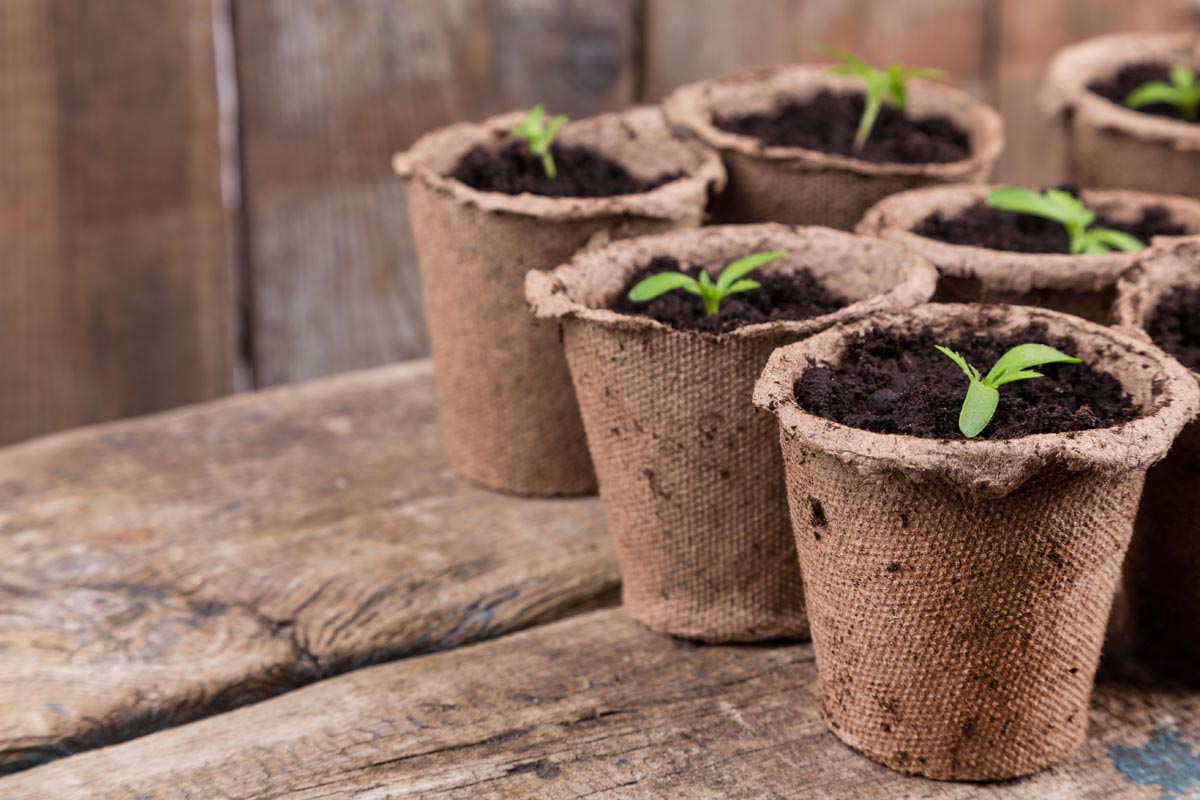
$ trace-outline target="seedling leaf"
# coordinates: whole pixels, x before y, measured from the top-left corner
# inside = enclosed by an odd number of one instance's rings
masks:
[[[512,130],[512,134],[526,140],[527,146],[532,154],[539,157],[544,171],[548,178],[552,179],[556,178],[556,168],[550,147],[559,129],[568,121],[567,115],[559,115],[552,119],[547,126],[544,121],[545,113],[543,105],[539,104],[528,111]]]
[[[1159,81],[1148,82],[1134,89],[1124,100],[1124,105],[1130,108],[1139,109],[1152,104],[1165,104],[1175,107],[1186,120],[1197,121],[1197,113],[1200,108],[1200,83],[1193,69],[1180,65],[1174,65],[1169,72],[1169,82]]]
[[[787,252],[781,251],[768,251],[749,255],[735,261],[724,268],[718,278],[716,285],[718,289],[726,290],[736,282],[760,267],[785,256]]]
[[[748,279],[744,279],[736,282],[725,290],[725,295],[757,289],[761,287],[760,283],[756,281]]]
[[[1096,214],[1085,206],[1081,200],[1068,192],[1052,188],[1042,193],[1015,187],[1004,187],[990,191],[987,198],[988,205],[996,209],[1035,216],[1058,222],[1063,225],[1069,237],[1071,254],[1105,254],[1115,249],[1132,252],[1144,249],[1144,245],[1131,235],[1115,230],[1089,227],[1096,220]]]
[[[828,69],[831,74],[853,75],[863,80],[865,105],[854,139],[854,148],[859,151],[864,147],[879,116],[885,96],[889,96],[894,106],[901,112],[907,110],[908,97],[907,82],[914,77],[938,80],[945,80],[949,75],[942,70],[930,68],[910,68],[900,64],[891,65],[884,70],[875,69],[850,52],[830,46],[817,45],[818,51],[833,58],[840,63]]]
[[[647,277],[634,286],[629,293],[629,298],[635,302],[645,302],[675,289],[696,289],[695,293],[699,293],[696,280],[682,272],[664,272]]]
[[[1047,364],[1062,363],[1079,364],[1081,360],[1047,345],[1036,343],[1027,343],[1012,348],[999,358],[984,378],[980,379],[978,370],[969,364],[963,356],[941,345],[934,345],[936,349],[957,364],[969,378],[969,385],[959,414],[959,429],[966,438],[976,438],[990,422],[998,406],[999,398],[999,387],[1017,381],[1043,377],[1045,375],[1030,368]]]
[[[656,274],[643,279],[631,289],[628,296],[633,302],[646,302],[669,291],[680,289],[699,296],[708,315],[716,314],[719,310],[721,300],[728,295],[760,288],[759,282],[744,277],[765,264],[788,255],[785,251],[771,251],[752,254],[737,260],[724,268],[714,283],[707,270],[701,270],[698,281],[681,272],[669,272]]]

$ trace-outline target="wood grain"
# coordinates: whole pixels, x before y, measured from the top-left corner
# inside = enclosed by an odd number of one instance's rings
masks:
[[[123,740],[280,693],[311,681],[365,664],[448,648],[614,601],[618,578],[597,499],[526,501],[473,488],[455,477],[439,458],[430,364],[415,362],[72,433],[0,451],[0,720],[0,769],[15,770],[80,750]]]
[[[110,0],[99,4],[66,0],[5,0],[0,8],[0,314],[0,443],[12,442],[52,430],[166,408],[215,397],[231,390],[234,370],[232,267],[228,248],[226,212],[222,205],[210,7],[208,2],[164,3],[153,0]]]
[[[1184,756],[1200,735],[1200,693],[1152,683],[1134,688],[1123,675],[1103,683],[1093,705],[1091,736],[1070,761],[1032,778],[989,785],[942,783],[900,776],[852,752],[827,732],[820,718],[811,646],[740,647],[691,645],[646,632],[616,610],[597,612],[456,651],[380,666],[335,678],[261,704],[116,747],[85,754],[0,780],[0,794],[21,800],[230,797],[252,800],[420,797],[457,798],[560,798],[599,797],[690,798],[755,797],[856,800],[1144,800],[1159,796],[1154,779],[1185,788],[1200,780],[1200,758]],[[1121,774],[1138,763],[1140,786]]]
[[[634,0],[454,0],[450,2],[397,2],[385,0],[238,0],[234,9],[242,113],[243,183],[248,214],[248,248],[253,289],[251,331],[258,384],[271,385],[427,353],[415,259],[402,188],[389,168],[391,154],[437,126],[543,102],[551,109],[578,117],[627,105],[633,98]]]

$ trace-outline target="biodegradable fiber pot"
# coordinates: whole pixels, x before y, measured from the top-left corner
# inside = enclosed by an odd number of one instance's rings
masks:
[[[940,275],[934,302],[986,302],[1036,306],[1069,313],[1097,322],[1109,321],[1118,276],[1134,262],[1139,254],[1118,252],[1102,255],[1078,255],[1047,253],[1024,253],[952,244],[916,234],[914,228],[936,211],[950,218],[985,199],[994,186],[950,186],[927,188],[901,193],[880,201],[868,211],[856,229],[861,234],[898,242],[922,254],[936,265]],[[1153,206],[1165,206],[1174,221],[1200,233],[1200,203],[1189,198],[1124,191],[1097,191],[1081,191],[1081,199],[1092,209],[1105,216],[1124,221],[1138,218],[1143,209]]]
[[[900,247],[827,229],[759,225],[704,228],[630,240],[580,254],[568,264],[550,273],[530,272],[526,292],[539,317],[563,320],[567,353],[622,574],[625,609],[636,619],[655,631],[703,641],[739,641],[808,637],[801,582],[783,488],[783,471],[773,420],[755,409],[751,397],[756,377],[774,348],[875,310],[913,305],[930,297],[936,278],[932,265]],[[790,255],[762,268],[759,272],[810,270],[818,281],[852,303],[831,314],[801,321],[778,321],[747,326],[719,335],[674,329],[645,316],[624,314],[608,309],[638,269],[661,254],[704,267],[715,277],[722,267],[749,253],[784,249]]]
[[[1069,178],[1084,187],[1135,189],[1200,197],[1200,125],[1144,113],[1112,102],[1087,88],[1091,83],[1112,78],[1122,67],[1136,63],[1177,64],[1200,68],[1199,38],[1188,34],[1139,33],[1102,36],[1065,48],[1055,57],[1037,99],[1046,113],[1059,120],[1065,132]]]
[[[1036,771],[1066,756],[1085,738],[1089,699],[1106,625],[1147,467],[1163,456],[1200,401],[1194,378],[1160,350],[1124,333],[1057,312],[1009,306],[929,305],[840,327],[774,352],[756,388],[754,402],[778,415],[790,506],[804,579],[824,713],[833,732],[851,747],[900,772],[957,780],[1003,779]],[[988,440],[945,440],[878,434],[851,428],[806,413],[795,401],[794,383],[811,366],[843,367],[854,337],[873,328],[934,331],[949,340],[973,332],[1007,333],[1044,322],[1051,337],[1071,337],[1078,356],[1117,377],[1143,414],[1122,426],[1071,433]]]
[[[590,146],[625,166],[636,177],[648,178],[679,171],[684,176],[645,193],[601,198],[554,197],[481,192],[447,176],[463,154],[475,146],[496,147],[523,115],[510,113],[478,124],[456,124],[429,134],[394,159],[394,170],[406,180],[410,221],[417,250],[436,376],[443,446],[449,464],[463,476],[485,486],[530,495],[580,494],[595,491],[595,478],[556,325],[536,325],[523,298],[524,275],[529,269],[548,269],[561,264],[598,234],[619,237],[700,225],[709,193],[724,185],[724,170],[716,153],[672,135],[657,110],[647,107],[566,124],[559,133],[558,142]]]
[[[1150,469],[1123,577],[1122,622],[1136,648],[1158,667],[1185,681],[1200,682],[1200,521],[1195,502],[1200,495],[1200,422],[1192,421],[1177,440],[1165,460]],[[1200,288],[1200,239],[1184,239],[1153,250],[1119,282],[1115,313],[1116,323],[1143,336],[1161,300],[1178,287]]]
[[[662,102],[667,119],[721,152],[730,177],[727,189],[716,201],[716,222],[772,222],[819,225],[851,230],[868,207],[886,195],[930,184],[985,181],[1003,147],[1003,121],[994,110],[961,91],[936,83],[917,80],[910,83],[909,113],[915,116],[946,115],[970,136],[970,157],[961,161],[932,164],[878,163],[796,147],[764,146],[758,139],[721,130],[713,122],[714,116],[768,111],[788,100],[806,101],[823,89],[848,92],[861,90],[861,82],[851,77],[830,75],[826,66],[807,65],[750,68],[710,80],[680,87]]]

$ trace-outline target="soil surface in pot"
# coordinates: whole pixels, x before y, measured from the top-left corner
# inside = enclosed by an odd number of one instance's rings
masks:
[[[934,211],[911,230],[919,236],[955,245],[975,246],[994,250],[1042,254],[1070,254],[1070,239],[1065,229],[1060,223],[1034,216],[995,209],[981,201],[955,214],[948,215],[941,211]],[[1168,209],[1158,204],[1141,209],[1140,215],[1133,222],[1116,220],[1099,214],[1092,226],[1118,230],[1128,233],[1148,245],[1152,236],[1177,236],[1189,234],[1188,227],[1174,221]]]
[[[1148,327],[1148,332],[1155,343],[1175,357],[1185,366],[1193,370],[1200,370],[1200,287],[1179,287],[1162,298],[1156,308]]]
[[[812,414],[863,430],[925,438],[962,439],[957,420],[969,382],[960,368],[933,347],[941,343],[960,353],[984,374],[1010,347],[1029,342],[1046,343],[1068,353],[1074,353],[1074,341],[1047,337],[1045,326],[1033,325],[1010,336],[969,335],[946,341],[927,331],[902,332],[891,330],[872,331],[852,343],[846,368],[840,370],[824,367],[808,369],[794,385],[798,405]],[[1115,377],[1084,364],[1039,367],[1045,377],[1011,383],[1001,387],[998,410],[980,438],[999,439],[1109,427],[1135,419],[1138,411]]]
[[[768,112],[726,116],[714,115],[713,124],[726,132],[757,138],[763,146],[796,147],[837,155],[849,156],[870,162],[911,164],[946,163],[962,160],[970,156],[970,136],[943,114],[913,119],[885,102],[869,138],[861,151],[854,149],[853,142],[865,103],[862,92],[834,92],[823,90],[809,100],[804,102],[789,101]]]
[[[511,141],[494,151],[478,145],[464,154],[451,172],[451,177],[477,190],[515,195],[525,193],[554,197],[580,197],[595,198],[644,193],[682,177],[682,172],[664,173],[649,181],[635,177],[622,165],[588,146],[552,144],[551,151],[556,167],[556,178],[547,178],[539,157],[533,155],[524,142]]]
[[[1169,66],[1147,62],[1125,65],[1113,76],[1104,80],[1095,81],[1088,85],[1089,90],[1120,106],[1125,107],[1124,100],[1135,90],[1147,83],[1156,81],[1171,84]],[[1184,118],[1179,109],[1167,103],[1153,103],[1131,111],[1188,122],[1196,122]]]
[[[671,291],[648,302],[638,303],[629,299],[628,292],[644,278],[663,272],[681,271],[694,277],[699,275],[700,267],[693,265],[681,270],[679,260],[669,256],[657,256],[634,273],[611,308],[620,313],[649,317],[677,329],[719,334],[749,325],[776,321],[809,319],[831,313],[847,305],[847,300],[830,292],[805,267],[789,273],[756,271],[747,277],[761,283],[760,288],[730,295],[723,299],[716,315],[708,316],[699,297],[681,290]]]

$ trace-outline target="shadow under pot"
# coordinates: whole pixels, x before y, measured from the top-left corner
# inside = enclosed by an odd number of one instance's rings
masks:
[[[876,310],[909,306],[927,300],[936,281],[932,266],[903,248],[827,229],[762,225],[710,228],[641,238],[587,251],[550,273],[530,272],[526,294],[540,318],[562,320],[566,350],[622,575],[624,607],[633,618],[654,631],[711,643],[808,637],[801,581],[784,493],[782,464],[772,419],[753,408],[753,383],[774,348]],[[749,275],[762,286],[726,297],[716,316],[708,317],[699,298],[678,289],[642,306],[627,299],[629,290],[646,275],[670,269],[706,270],[716,281],[723,267],[748,255],[771,251],[788,253]]]
[[[1039,91],[1038,102],[1045,112],[1059,122],[1065,135],[1068,178],[1084,187],[1133,189],[1200,197],[1200,123],[1187,120],[1171,105],[1155,103],[1136,110],[1123,105],[1130,92],[1149,82],[1171,82],[1170,69],[1178,65],[1200,71],[1200,38],[1190,34],[1158,33],[1134,33],[1098,37],[1064,48],[1055,58]]]
[[[1160,669],[1180,679],[1200,684],[1200,519],[1195,501],[1200,495],[1200,422],[1192,421],[1179,437],[1165,459],[1150,469],[1124,573],[1120,627],[1129,636],[1138,652]],[[1118,325],[1148,337],[1176,358],[1200,381],[1200,240],[1183,240],[1151,252],[1119,282],[1115,317]]]
[[[483,486],[528,495],[572,495],[595,491],[595,477],[556,325],[536,325],[523,298],[524,276],[531,269],[549,269],[562,263],[599,233],[616,238],[700,225],[709,194],[724,185],[724,170],[716,153],[673,135],[655,108],[641,108],[569,123],[559,131],[553,151],[558,170],[556,179],[547,181],[541,163],[508,133],[523,115],[510,113],[478,124],[456,124],[428,134],[394,159],[394,170],[406,181],[409,218],[417,252],[437,387],[443,449],[450,465],[462,476]]]
[[[940,276],[934,302],[984,302],[1034,306],[1070,313],[1095,322],[1109,322],[1117,278],[1134,263],[1139,253],[1113,251],[1105,254],[1070,254],[1070,239],[1063,224],[1035,216],[990,208],[986,199],[995,186],[956,186],[927,188],[899,194],[880,201],[867,212],[857,228],[858,233],[897,242],[922,254],[936,265]],[[1153,237],[1200,234],[1200,201],[1174,196],[1125,191],[1080,191],[1079,198],[1098,216],[1092,227],[1119,229],[1148,244]]]
[[[871,758],[901,772],[949,780],[1005,779],[1034,772],[1067,756],[1085,738],[1090,691],[1147,467],[1163,456],[1200,401],[1195,379],[1161,351],[1129,335],[1056,312],[1012,306],[927,305],[906,312],[882,314],[775,351],[756,388],[754,402],[778,415],[790,506],[808,604],[824,715],[834,735]],[[1048,344],[1083,360],[1037,368],[1044,376],[1003,385],[996,414],[977,439],[958,434],[958,411],[968,387],[962,370],[932,345],[954,348],[982,372],[1011,346],[1028,342]]]
[[[758,67],[678,88],[662,102],[664,113],[673,125],[681,126],[704,143],[719,150],[729,174],[728,187],[715,201],[714,221],[728,223],[769,222],[827,226],[850,231],[868,207],[886,195],[922,186],[986,180],[1003,147],[1003,120],[993,109],[963,92],[938,83],[914,79],[909,85],[909,108],[904,114],[886,105],[863,151],[854,150],[852,140],[862,108],[862,84],[858,79],[830,74],[826,65]],[[886,142],[892,122],[901,129]]]

